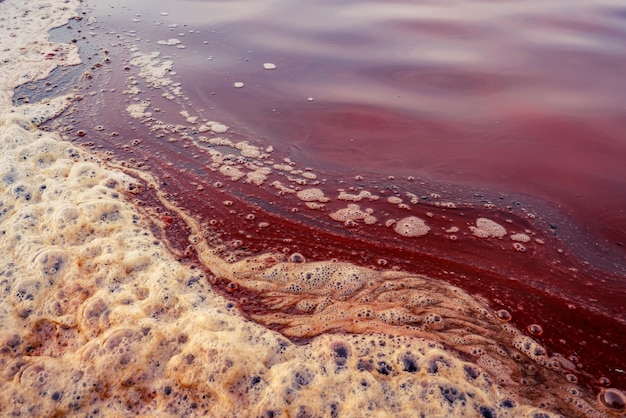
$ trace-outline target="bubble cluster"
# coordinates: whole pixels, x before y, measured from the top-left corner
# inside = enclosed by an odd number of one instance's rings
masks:
[[[328,202],[329,200],[324,194],[323,190],[316,188],[308,188],[310,189],[305,189],[297,192],[296,194],[299,199],[305,202]]]
[[[492,220],[485,218],[478,218],[475,226],[470,226],[470,230],[472,231],[474,235],[480,238],[501,238],[505,236],[507,232],[505,228],[499,224]]]
[[[414,216],[409,216],[411,217],[404,218],[400,220],[394,224],[394,231],[398,234],[407,237],[419,237],[425,235],[430,231],[430,227],[427,226],[423,220],[419,218]]]
[[[350,204],[345,208],[343,208],[331,213],[329,215],[334,221],[342,222],[347,225],[353,224],[357,221],[362,221],[366,224],[371,225],[376,223],[377,221],[376,217],[373,216],[373,210],[368,208],[364,210],[361,210],[360,206],[356,204]]]

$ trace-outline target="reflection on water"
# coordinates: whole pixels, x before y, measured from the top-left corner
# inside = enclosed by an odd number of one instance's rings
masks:
[[[626,343],[625,285],[626,195],[624,188],[626,147],[622,131],[626,96],[621,78],[626,66],[625,9],[617,2],[399,2],[200,2],[196,1],[116,3],[91,4],[98,23],[58,29],[90,47],[75,109],[49,126],[69,126],[67,137],[127,166],[156,174],[168,202],[193,214],[204,236],[218,237],[224,255],[236,260],[265,251],[302,254],[308,259],[349,261],[375,269],[406,270],[445,280],[486,299],[490,306],[561,357],[568,370],[576,369],[576,380],[598,392],[600,386],[625,387],[621,349]],[[294,337],[308,338],[327,331],[369,332],[383,328],[383,320],[355,326],[350,303],[366,304],[383,295],[405,293],[397,289],[371,290],[329,299],[313,293],[298,301],[295,281],[279,288],[237,281],[225,273],[212,277],[214,288],[223,292],[249,317]],[[187,228],[172,208],[166,214],[157,197],[147,192],[138,203],[164,229],[164,237],[183,258],[192,257]],[[428,233],[398,233],[398,226],[428,225]],[[328,319],[327,307],[346,312],[337,323]],[[402,310],[395,299],[381,302],[383,318],[391,307]],[[398,281],[412,290],[411,280],[401,276]],[[414,327],[415,320],[394,323]],[[265,69],[263,63],[275,63],[276,69]],[[308,322],[321,317],[321,325]],[[27,86],[18,96],[28,96]]]
[[[481,185],[533,195],[559,203],[603,245],[622,242],[626,229],[623,159],[626,154],[622,131],[624,112],[625,32],[622,5],[617,1],[591,4],[585,1],[521,2],[349,2],[212,2],[182,1],[126,5],[112,3],[97,5],[100,17],[121,30],[137,30],[136,36],[176,59],[176,71],[185,83],[187,95],[199,106],[216,106],[220,112],[229,112],[239,125],[298,156],[303,164],[342,171],[349,168],[394,174],[425,175],[439,180]],[[179,37],[185,49],[158,48],[155,41]],[[264,61],[277,64],[277,71],[261,71]],[[231,85],[236,81],[245,82],[245,88],[234,92]]]

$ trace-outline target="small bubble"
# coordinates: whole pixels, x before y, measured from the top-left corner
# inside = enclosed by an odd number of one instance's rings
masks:
[[[498,318],[504,321],[510,321],[512,318],[511,314],[506,310],[504,309],[500,309],[502,310],[497,311],[496,315],[497,313]]]
[[[384,361],[379,361],[377,365],[377,371],[381,374],[385,375],[389,375],[393,370],[391,366]]]
[[[474,367],[466,365],[465,367],[464,365],[464,370],[467,376],[473,380],[480,376],[480,371]]]
[[[481,406],[479,409],[479,411],[482,417],[487,418],[493,418],[496,416],[493,410],[490,408],[486,406]]]
[[[405,371],[412,373],[418,372],[420,369],[416,362],[413,358],[409,356],[406,356],[402,358],[402,363]]]
[[[613,388],[603,390],[599,395],[599,398],[602,404],[609,409],[616,411],[624,411],[626,408],[626,395],[621,391],[617,389]]]
[[[543,331],[542,327],[540,325],[536,324],[532,324],[527,327],[527,329],[531,335],[539,336],[542,335]]]
[[[296,252],[292,254],[291,254],[289,258],[289,261],[293,263],[304,263],[305,261],[305,257],[300,253]]]
[[[359,359],[357,366],[358,371],[371,371],[373,368],[373,360],[371,359],[366,360],[364,359]]]
[[[332,349],[335,355],[335,364],[338,366],[344,366],[346,363],[349,356],[349,349],[346,345],[341,342],[337,342],[332,344]]]

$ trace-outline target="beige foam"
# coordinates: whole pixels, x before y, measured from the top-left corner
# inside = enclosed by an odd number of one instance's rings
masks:
[[[426,235],[430,230],[430,229],[422,219],[414,216],[410,216],[400,220],[394,224],[394,231],[398,234],[407,237],[418,237]]]
[[[497,238],[501,238],[505,236],[507,232],[505,228],[499,224],[492,220],[485,218],[478,218],[476,222],[476,226],[470,226],[470,230],[472,231],[474,235],[480,238],[489,238],[493,237]]]

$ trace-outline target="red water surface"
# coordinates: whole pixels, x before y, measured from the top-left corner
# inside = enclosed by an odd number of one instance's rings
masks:
[[[176,60],[176,69],[191,99],[201,107],[214,107],[218,114],[244,128],[258,141],[266,141],[315,169],[369,171],[394,175],[416,175],[442,181],[476,185],[528,195],[552,202],[581,225],[601,245],[616,247],[624,261],[626,234],[626,135],[623,130],[626,117],[626,6],[619,0],[596,2],[586,0],[566,1],[286,1],[253,2],[243,1],[171,1],[137,2],[130,6],[106,2],[98,6],[99,13],[121,28],[133,29],[150,43],[169,37],[179,38],[187,49],[160,48]],[[265,61],[278,65],[274,72],[261,69]],[[232,89],[233,81],[245,82],[245,89]]]
[[[118,90],[104,94],[100,107],[83,109],[91,115],[71,122],[89,133],[85,138],[125,161],[146,161],[150,171],[161,177],[163,190],[178,204],[207,222],[214,220],[223,239],[249,254],[270,250],[299,251],[311,259],[338,258],[373,267],[396,267],[444,279],[487,299],[493,309],[507,308],[520,329],[537,322],[545,331],[539,338],[547,347],[579,362],[580,380],[593,388],[601,375],[609,378],[614,386],[626,388],[623,348],[626,344],[626,138],[626,82],[626,6],[619,1],[292,1],[138,1],[130,5],[109,1],[91,5],[99,19],[95,29],[109,34],[89,42],[113,43],[116,37],[137,43],[146,52],[157,50],[175,60],[174,68],[191,105],[231,127],[234,136],[262,146],[272,145],[278,154],[323,174],[330,189],[351,185],[381,192],[409,191],[423,197],[435,190],[462,204],[456,209],[427,208],[465,226],[483,215],[521,230],[530,229],[547,244],[521,254],[501,244],[477,240],[453,242],[434,235],[407,241],[385,228],[344,228],[293,199],[278,199],[272,191],[238,183],[217,190],[211,186],[216,179],[197,157],[203,151],[155,140],[123,112],[124,57],[110,54],[121,63],[107,82]],[[167,38],[179,38],[186,49],[155,44]],[[94,131],[95,124],[115,127],[118,137]],[[185,229],[169,231],[182,248],[186,245]],[[179,108],[162,105],[163,114],[175,120]],[[142,143],[131,149],[123,146],[139,135]],[[255,225],[265,219],[273,227],[260,230]],[[264,62],[276,63],[276,70],[263,70]],[[254,224],[243,221],[250,212],[256,215]],[[235,80],[246,83],[243,89],[232,88]],[[526,209],[538,215],[535,219],[526,218]],[[236,202],[231,208],[221,204],[226,199]],[[484,202],[494,203],[494,209],[484,209]],[[86,99],[80,106],[93,106]]]

